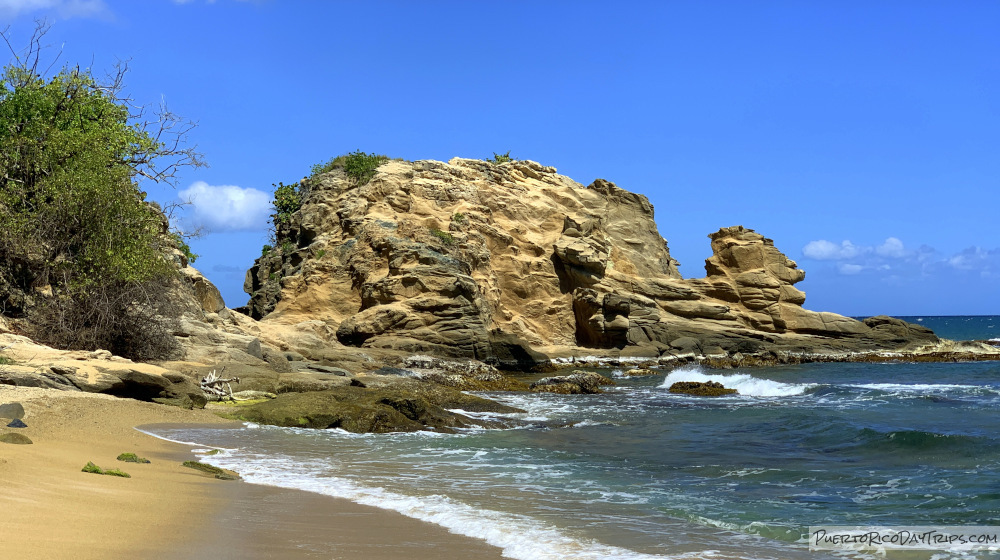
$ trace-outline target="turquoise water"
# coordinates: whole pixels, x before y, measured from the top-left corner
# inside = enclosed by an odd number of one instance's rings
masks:
[[[204,460],[239,471],[251,482],[304,489],[396,510],[502,546],[509,557],[522,559],[673,558],[823,558],[820,553],[807,552],[803,539],[810,525],[1000,525],[1000,361],[959,364],[813,364],[743,370],[707,370],[690,366],[644,378],[624,378],[616,370],[599,370],[619,383],[601,395],[488,394],[529,411],[518,416],[529,425],[514,430],[473,430],[455,435],[432,434],[356,435],[338,431],[317,431],[253,426],[237,430],[187,430],[162,433],[165,437],[228,449]],[[666,388],[676,380],[717,380],[740,391],[740,396],[706,399],[669,394]]]

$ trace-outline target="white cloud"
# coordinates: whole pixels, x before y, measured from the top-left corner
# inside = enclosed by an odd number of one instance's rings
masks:
[[[868,251],[867,248],[856,246],[850,240],[845,240],[839,245],[826,240],[810,241],[802,250],[804,257],[819,260],[837,260],[850,259],[858,256],[863,253]]]
[[[203,227],[211,231],[262,230],[267,229],[267,221],[272,208],[270,194],[253,188],[243,188],[231,185],[212,186],[202,181],[198,181],[178,193],[180,200],[191,203],[189,219],[195,227]]]
[[[980,247],[970,247],[955,255],[947,259],[946,263],[952,268],[963,271],[974,271],[978,270],[982,276],[987,277],[1000,273],[1000,249],[986,250]]]
[[[883,244],[875,248],[875,251],[878,255],[889,258],[903,258],[907,253],[901,240],[894,237],[888,237]]]
[[[906,257],[910,254],[906,249],[902,241],[895,237],[889,237],[882,244],[875,247],[860,245],[856,245],[849,240],[845,240],[838,244],[825,240],[811,241],[802,248],[803,257],[816,260],[851,260],[874,253],[880,257],[898,259]]]
[[[108,7],[103,0],[0,0],[0,14],[9,17],[14,17],[23,14],[46,10],[55,11],[59,16],[67,18],[72,17],[87,17],[100,15],[109,12]]]
[[[976,274],[984,278],[1000,278],[1000,248],[990,250],[975,246],[951,255],[944,254],[927,245],[921,245],[915,249],[907,249],[903,241],[896,237],[888,237],[881,244],[874,246],[858,245],[846,240],[839,244],[824,240],[810,241],[802,250],[804,258],[822,261],[833,261],[835,271],[841,275],[853,276],[864,273],[877,275],[883,280],[911,281],[934,276],[967,275]]]

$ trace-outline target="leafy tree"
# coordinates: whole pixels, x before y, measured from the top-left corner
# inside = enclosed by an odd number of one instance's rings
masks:
[[[4,67],[0,82],[0,312],[16,316],[29,315],[37,338],[68,348],[105,348],[130,357],[152,358],[169,350],[155,339],[165,334],[160,316],[170,304],[165,292],[175,270],[165,256],[166,248],[177,245],[168,233],[168,224],[158,206],[149,203],[135,181],[142,179],[171,182],[179,166],[202,164],[196,152],[181,145],[191,125],[162,110],[154,121],[142,121],[143,113],[121,94],[125,66],[119,68],[109,84],[98,82],[89,71],[67,65],[49,77],[39,73],[42,49],[39,42],[47,28],[39,24],[25,53],[13,52],[17,61]],[[0,35],[11,46],[6,29]]]

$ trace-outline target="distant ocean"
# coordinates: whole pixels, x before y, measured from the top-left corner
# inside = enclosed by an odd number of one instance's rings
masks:
[[[619,383],[602,394],[569,396],[523,393],[486,393],[491,397],[526,410],[527,427],[509,430],[468,430],[454,436],[434,433],[367,435],[249,425],[242,429],[160,430],[159,436],[226,449],[204,461],[241,472],[248,482],[306,490],[394,510],[503,547],[508,557],[526,560],[593,559],[717,558],[747,559],[840,558],[806,550],[805,538],[809,525],[1000,525],[1000,362],[972,363],[826,363],[739,370],[709,370],[690,365],[642,378],[625,378],[619,369],[597,369]],[[998,317],[907,317],[933,329],[946,338],[994,339]],[[741,395],[708,399],[669,394],[667,387],[678,380],[715,380],[739,390]],[[997,558],[997,553],[972,553],[961,558]],[[933,558],[921,552],[904,558]]]
[[[909,322],[916,323],[931,329],[941,338],[956,340],[989,340],[1000,341],[1000,316],[993,315],[985,316],[899,316],[898,318]]]

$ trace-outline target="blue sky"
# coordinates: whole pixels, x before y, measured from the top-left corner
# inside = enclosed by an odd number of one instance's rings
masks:
[[[853,315],[1000,314],[1000,222],[997,218],[1000,167],[1000,3],[990,1],[938,2],[905,1],[605,2],[571,1],[528,2],[195,0],[0,0],[0,26],[25,44],[36,17],[53,24],[46,41],[64,62],[92,67],[101,74],[121,58],[131,60],[126,89],[136,101],[155,104],[164,99],[171,110],[200,123],[190,136],[211,167],[184,171],[176,190],[145,186],[153,198],[165,202],[195,196],[187,222],[204,224],[212,233],[193,241],[198,267],[219,286],[231,308],[243,304],[242,278],[265,242],[271,184],[301,179],[313,164],[356,149],[410,159],[485,158],[499,151],[552,166],[585,185],[599,177],[648,196],[656,209],[656,221],[685,277],[703,277],[709,232],[738,223],[768,236],[806,271],[807,308]]]

